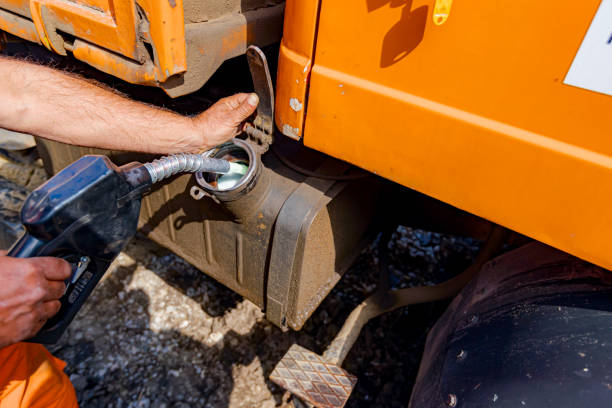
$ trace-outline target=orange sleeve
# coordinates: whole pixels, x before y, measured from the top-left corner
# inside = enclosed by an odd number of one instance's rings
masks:
[[[25,343],[17,343],[10,346],[0,349],[0,408],[78,408],[75,391],[68,377],[63,371],[66,363],[54,357],[41,344]]]

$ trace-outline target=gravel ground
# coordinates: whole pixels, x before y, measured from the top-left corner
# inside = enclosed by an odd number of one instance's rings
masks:
[[[381,255],[377,242],[364,250],[357,261],[300,332],[283,333],[267,322],[258,308],[205,275],[175,255],[143,237],[136,237],[116,261],[59,343],[49,349],[67,362],[67,372],[75,386],[81,407],[266,407],[288,407],[287,395],[267,379],[274,366],[294,342],[319,353],[323,351],[352,309],[375,289],[377,280],[375,271]],[[427,331],[443,311],[446,302],[404,308],[376,319],[368,323],[343,366],[360,379],[347,407],[406,407],[419,362]],[[393,287],[402,287],[436,283],[464,269],[477,253],[479,243],[470,239],[443,235],[399,226],[383,252],[387,256]],[[20,164],[22,171],[15,171],[14,162],[0,159],[0,217],[13,218],[25,193],[43,180],[40,164]]]

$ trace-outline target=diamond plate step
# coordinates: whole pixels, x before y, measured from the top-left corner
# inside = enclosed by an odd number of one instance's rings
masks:
[[[344,407],[358,379],[338,366],[327,362],[320,356],[294,343],[269,376],[272,381],[295,395],[319,408],[339,408]]]

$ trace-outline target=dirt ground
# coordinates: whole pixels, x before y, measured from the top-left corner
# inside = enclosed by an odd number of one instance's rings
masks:
[[[165,249],[139,235],[117,259],[59,343],[49,348],[55,355],[67,361],[66,371],[75,385],[81,407],[208,407],[212,408],[287,407],[287,395],[267,379],[274,366],[294,342],[317,352],[322,352],[353,308],[375,289],[377,279],[375,271],[381,251],[376,241],[369,246],[300,332],[283,333],[265,320],[262,311]],[[447,305],[443,302],[405,308],[378,318],[368,324],[343,366],[360,379],[347,407],[407,407],[427,331]],[[386,249],[393,286],[400,287],[430,284],[442,280],[468,266],[478,249],[478,242],[469,239],[443,235],[399,226]],[[0,220],[13,220],[26,192],[45,179],[39,163],[18,163],[2,158],[0,162]]]

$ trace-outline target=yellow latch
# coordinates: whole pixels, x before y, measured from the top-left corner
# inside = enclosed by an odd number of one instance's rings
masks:
[[[435,3],[433,13],[433,18],[434,24],[439,25],[444,24],[447,20],[449,16],[453,0],[436,0]]]

